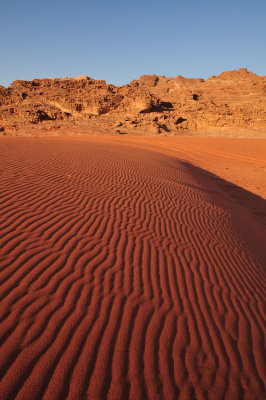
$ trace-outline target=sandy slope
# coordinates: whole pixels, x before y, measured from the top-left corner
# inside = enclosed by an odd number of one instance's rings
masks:
[[[188,161],[194,165],[207,170],[218,176],[259,196],[266,199],[266,135],[262,138],[248,137],[241,137],[236,138],[232,137],[225,137],[218,134],[212,137],[196,136],[154,137],[134,137],[130,136],[122,138],[124,144],[145,148],[165,153],[177,157],[182,160]],[[118,139],[121,143],[121,138],[109,138],[112,142],[117,143]],[[106,141],[106,137],[101,139]]]
[[[131,145],[108,142],[98,138],[76,139],[41,139],[7,138],[1,141],[0,170],[0,238],[1,242],[0,259],[0,344],[0,399],[45,399],[153,399],[261,399],[265,398],[264,308],[264,294],[266,254],[261,243],[266,243],[266,230],[249,216],[247,220],[243,209],[237,202],[232,205],[227,193],[207,175],[203,180],[200,172],[170,155]],[[260,236],[258,254],[253,247],[254,231]]]

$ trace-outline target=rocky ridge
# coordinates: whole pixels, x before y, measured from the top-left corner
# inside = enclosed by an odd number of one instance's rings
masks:
[[[168,78],[164,76],[148,75],[141,76],[138,80],[134,80],[129,84],[119,87],[107,83],[103,80],[95,80],[89,77],[37,79],[30,81],[15,80],[8,88],[0,87],[0,133],[7,134],[14,134],[37,132],[43,134],[60,130],[63,134],[66,130],[75,132],[118,133],[151,134],[176,134],[187,131],[236,131],[240,132],[249,131],[266,133],[266,77],[249,72],[244,68],[237,71],[227,71],[206,80],[200,79],[187,79],[183,77]]]

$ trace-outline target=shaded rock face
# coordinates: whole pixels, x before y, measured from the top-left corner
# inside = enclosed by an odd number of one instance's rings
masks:
[[[174,78],[152,75],[145,75],[127,85],[120,87],[108,84],[103,80],[95,80],[89,77],[38,79],[31,81],[14,81],[9,88],[0,87],[0,132],[10,132],[39,127],[44,130],[69,126],[86,126],[104,131],[115,132],[115,126],[121,126],[129,132],[154,133],[172,133],[188,130],[241,130],[253,130],[266,133],[266,77],[256,75],[243,68],[237,71],[227,71],[206,80],[200,79],[188,79],[178,76]]]

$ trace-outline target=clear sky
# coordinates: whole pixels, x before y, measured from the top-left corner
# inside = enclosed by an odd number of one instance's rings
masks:
[[[0,0],[0,85],[7,86],[15,79],[31,80],[36,78],[86,75],[118,85],[127,83],[143,74],[153,74],[169,76],[182,75],[186,77],[199,77],[206,78],[226,70],[231,70],[243,67],[260,75],[266,75],[266,0],[129,0],[104,0],[98,1],[70,0]]]

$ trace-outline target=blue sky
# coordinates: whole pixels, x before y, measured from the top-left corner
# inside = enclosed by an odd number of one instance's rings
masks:
[[[260,75],[266,75],[266,0],[233,0],[229,1],[203,0],[145,0],[122,1],[118,0],[87,1],[83,0],[70,1],[52,0],[0,0],[0,85],[7,86],[15,79],[30,80],[36,78],[86,75],[118,85],[127,83],[143,74],[153,74],[169,76],[182,75],[186,77],[199,77],[206,78],[226,70],[231,70],[243,67]]]

